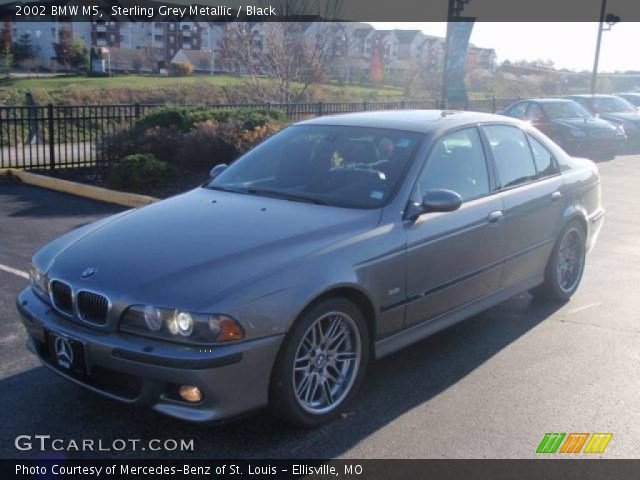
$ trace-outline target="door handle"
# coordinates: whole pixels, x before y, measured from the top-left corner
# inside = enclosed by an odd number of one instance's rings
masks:
[[[489,223],[497,223],[501,220],[503,216],[503,212],[499,210],[490,213],[487,218]]]
[[[560,191],[556,191],[551,194],[551,200],[555,202],[556,201],[560,200],[562,196],[562,194]]]

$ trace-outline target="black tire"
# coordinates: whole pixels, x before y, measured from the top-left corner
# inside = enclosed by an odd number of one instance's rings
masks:
[[[369,333],[367,324],[359,308],[351,301],[341,298],[328,298],[317,303],[306,310],[294,324],[286,337],[276,360],[272,373],[269,396],[269,412],[295,426],[306,428],[315,428],[339,416],[357,393],[363,381],[369,358]],[[348,317],[345,324],[354,335],[359,335],[359,359],[350,375],[345,375],[349,382],[342,393],[341,397],[336,397],[336,405],[326,412],[312,412],[310,403],[303,407],[296,393],[296,374],[293,369],[297,359],[307,344],[302,342],[310,334],[312,326],[322,319],[330,319],[330,314],[340,312]],[[310,368],[317,369],[319,376],[321,368],[309,359]],[[356,337],[349,337],[350,344],[355,341]],[[305,372],[299,374],[309,376],[313,374]],[[327,402],[331,395],[324,397]],[[322,390],[320,394],[327,395]],[[334,367],[326,366],[325,369]]]
[[[559,235],[551,254],[545,269],[545,280],[541,285],[531,290],[532,294],[539,298],[553,302],[567,302],[579,287],[584,270],[586,253],[586,233],[582,224],[577,221],[570,221],[563,229]],[[578,242],[578,251],[576,254],[579,264],[575,276],[571,282],[565,281],[564,276],[561,282],[561,275],[558,269],[561,261],[561,250],[563,243],[569,236]]]

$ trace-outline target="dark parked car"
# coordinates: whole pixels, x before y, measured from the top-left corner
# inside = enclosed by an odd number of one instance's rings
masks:
[[[621,150],[626,139],[624,128],[594,115],[579,104],[571,100],[561,99],[530,99],[516,102],[505,109],[501,114],[527,121],[553,140],[571,155],[592,158],[614,155]]]
[[[616,95],[624,99],[630,103],[636,108],[640,107],[640,93],[638,92],[631,92],[627,93],[620,93]]]
[[[620,125],[624,128],[630,143],[635,146],[640,145],[640,112],[628,101],[618,96],[601,94],[595,95],[573,95],[565,97],[579,103],[591,112],[598,115],[601,118]]]
[[[603,221],[598,168],[592,161],[572,158],[531,125],[498,115],[433,111],[394,111],[320,117],[285,128],[226,167],[217,166],[204,186],[158,203],[100,220],[52,241],[32,257],[31,284],[16,299],[34,351],[49,369],[97,393],[128,403],[139,403],[171,416],[200,423],[227,418],[268,406],[271,411],[295,424],[312,427],[338,415],[361,386],[367,364],[527,290],[556,301],[568,301],[580,283],[588,250],[593,246]]]

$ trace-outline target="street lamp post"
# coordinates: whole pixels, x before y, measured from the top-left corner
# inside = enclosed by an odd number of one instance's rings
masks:
[[[591,87],[590,91],[593,96],[596,92],[598,67],[602,34],[605,31],[609,31],[615,23],[619,22],[620,18],[615,15],[606,13],[606,0],[602,0],[599,22],[598,28],[598,32],[595,55],[591,81]],[[607,27],[603,26],[607,22]]]

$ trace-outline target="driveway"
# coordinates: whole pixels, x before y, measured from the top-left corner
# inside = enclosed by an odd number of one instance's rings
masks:
[[[613,438],[602,457],[640,457],[640,314],[640,156],[623,156],[600,164],[603,180],[603,199],[608,214],[598,243],[589,257],[582,285],[570,303],[559,307],[536,302],[526,293],[370,366],[362,392],[345,417],[314,431],[297,431],[263,414],[218,427],[193,426],[147,411],[99,398],[61,379],[42,366],[24,346],[26,337],[14,306],[15,295],[28,283],[19,273],[27,270],[31,254],[41,245],[70,229],[117,211],[117,207],[20,185],[0,183],[0,403],[4,410],[0,448],[0,457],[34,457],[34,452],[19,452],[13,445],[17,435],[47,434],[66,440],[88,438],[110,442],[116,439],[194,439],[195,452],[165,452],[161,457],[252,458],[526,458],[535,456],[535,449],[546,432],[613,432]],[[65,453],[69,456],[146,458],[155,456],[141,451]]]

